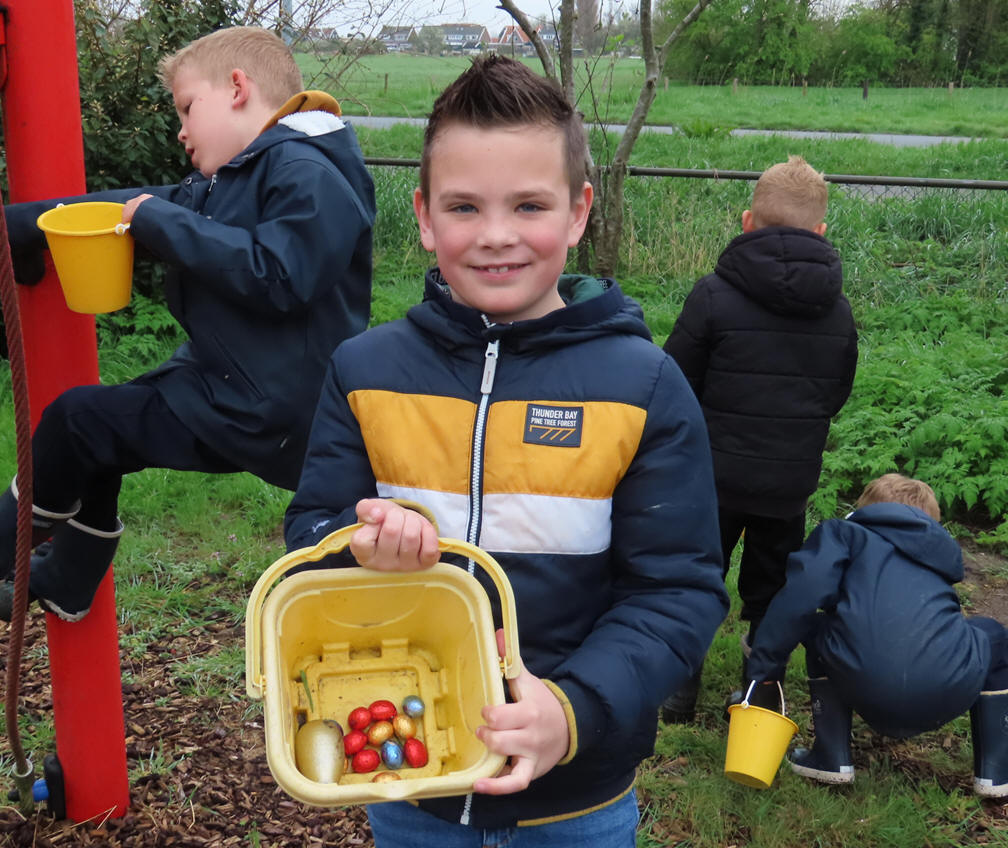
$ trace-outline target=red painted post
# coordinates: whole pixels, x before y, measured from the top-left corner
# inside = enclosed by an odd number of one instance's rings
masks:
[[[7,80],[2,92],[10,202],[29,201],[84,193],[85,185],[73,0],[6,0]],[[87,617],[74,625],[47,614],[47,624],[57,753],[64,773],[67,815],[73,821],[124,815],[129,802],[117,619],[111,568]],[[44,407],[68,387],[98,382],[94,318],[68,311],[51,263],[47,258],[47,276],[37,287],[18,287],[27,363],[29,396],[33,429]]]

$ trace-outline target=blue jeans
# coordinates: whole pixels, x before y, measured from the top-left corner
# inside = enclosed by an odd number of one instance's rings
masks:
[[[635,791],[631,790],[628,794],[613,803],[587,814],[564,820],[529,826],[485,830],[442,820],[406,802],[392,802],[369,805],[367,811],[377,848],[635,848],[638,813]]]

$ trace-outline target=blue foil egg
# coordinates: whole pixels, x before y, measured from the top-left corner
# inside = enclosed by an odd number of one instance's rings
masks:
[[[421,698],[415,695],[410,695],[403,700],[402,709],[404,713],[412,718],[416,718],[421,717],[424,713],[425,705]]]
[[[395,741],[390,740],[383,743],[380,751],[382,760],[387,767],[391,769],[398,769],[402,766],[404,758],[402,747]]]

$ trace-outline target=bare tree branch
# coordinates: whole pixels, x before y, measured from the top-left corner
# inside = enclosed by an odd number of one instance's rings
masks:
[[[555,68],[552,58],[548,49],[524,12],[516,6],[513,0],[500,0],[499,7],[508,13],[522,29],[529,38],[543,67],[545,73],[550,79],[557,80]]]

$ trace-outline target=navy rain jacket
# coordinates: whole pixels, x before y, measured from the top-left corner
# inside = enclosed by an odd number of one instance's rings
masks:
[[[155,195],[139,206],[130,228],[138,244],[169,266],[164,289],[168,308],[189,337],[165,364],[136,379],[154,385],[183,424],[225,458],[271,483],[290,489],[296,488],[313,414],[330,354],[341,341],[366,329],[370,308],[374,190],[353,130],[348,126],[314,136],[275,123],[210,179],[195,171],[177,185],[111,190],[74,198],[17,204],[8,208],[10,243],[21,248],[43,248],[44,236],[34,223],[38,215],[60,202],[107,200],[122,203],[144,192]]]
[[[878,503],[861,508],[845,519],[827,520],[812,532],[802,549],[789,557],[786,586],[775,596],[760,627],[748,666],[752,677],[758,680],[780,679],[789,655],[798,643],[810,637],[840,695],[876,732],[899,738],[934,729],[966,711],[976,701],[990,665],[990,645],[985,635],[966,622],[953,584],[964,577],[960,545],[937,523],[920,510],[898,503]]]

